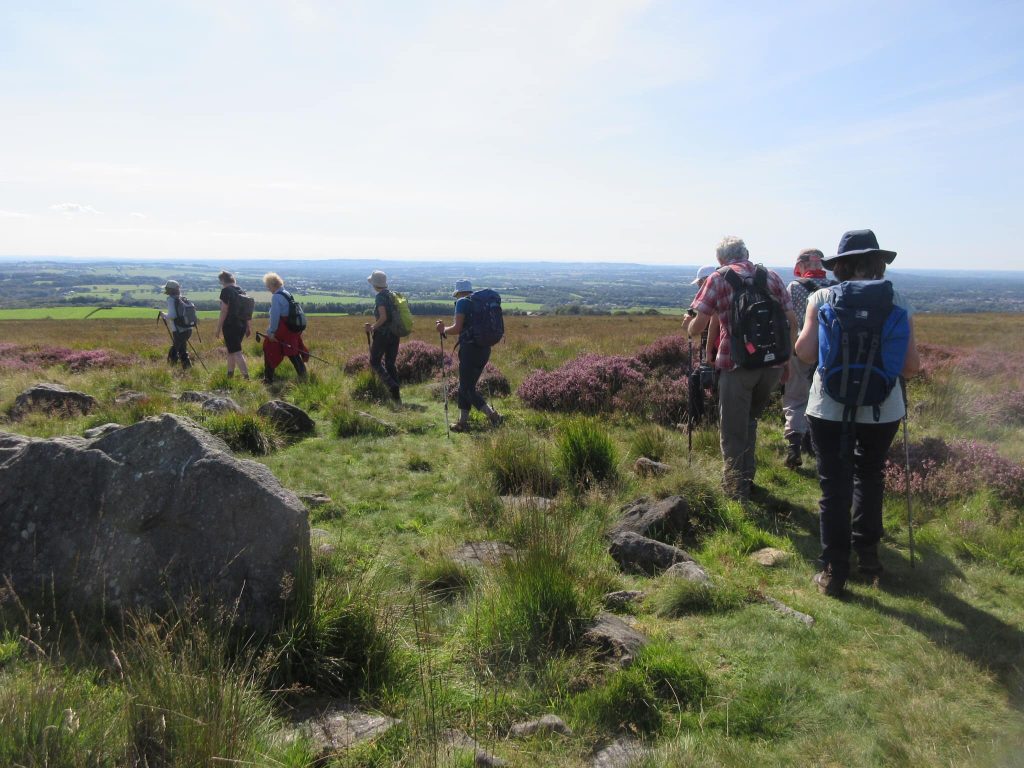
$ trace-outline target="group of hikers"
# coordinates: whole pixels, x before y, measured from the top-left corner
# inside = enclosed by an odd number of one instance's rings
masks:
[[[883,275],[897,253],[880,248],[872,230],[854,230],[843,234],[836,254],[826,257],[818,248],[800,251],[788,286],[777,273],[751,261],[744,240],[726,236],[716,248],[717,264],[701,267],[692,283],[698,290],[682,322],[686,337],[700,340],[701,357],[716,394],[725,494],[744,503],[761,490],[755,485],[757,422],[781,383],[783,390],[785,465],[794,470],[801,466],[804,454],[815,458],[820,488],[820,570],[813,579],[822,593],[840,597],[851,574],[851,553],[856,555],[859,576],[876,579],[883,569],[877,552],[882,533],[883,471],[889,448],[906,413],[905,379],[917,373],[920,365],[914,338],[911,308]],[[495,427],[503,420],[476,389],[493,347],[503,334],[499,295],[491,290],[474,291],[471,280],[461,279],[454,286],[455,311],[451,325],[437,319],[442,361],[448,333],[458,337],[460,417],[450,431],[467,432],[472,408],[478,408]],[[396,403],[402,402],[396,361],[401,337],[412,329],[406,299],[389,288],[387,274],[377,269],[366,279],[375,292],[373,322],[365,323],[371,368],[380,378]],[[306,325],[304,313],[277,273],[267,273],[262,281],[272,296],[268,326],[262,337],[265,382],[272,384],[276,367],[287,357],[303,382],[309,353],[301,337]],[[251,335],[253,303],[227,271],[217,276],[222,286],[216,336],[223,337],[228,353],[228,377],[237,369],[249,379],[241,341]],[[175,281],[168,281],[166,322],[173,340],[167,359],[187,367],[194,312]]]

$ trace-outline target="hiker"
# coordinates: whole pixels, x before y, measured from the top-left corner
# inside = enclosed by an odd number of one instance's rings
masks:
[[[290,293],[284,290],[284,282],[280,276],[272,271],[263,276],[264,287],[271,293],[270,316],[267,330],[263,340],[264,367],[264,381],[268,386],[274,382],[274,370],[286,358],[290,360],[295,369],[298,381],[304,382],[308,379],[305,363],[308,358],[308,351],[302,339],[302,330],[305,322],[303,317],[301,329],[295,326],[295,315],[302,315]]]
[[[720,330],[717,315],[713,315],[709,325],[702,334],[699,344],[700,360],[713,365],[717,351],[719,334]],[[690,284],[697,286],[698,293],[708,277],[716,271],[718,267],[707,265],[699,268],[695,278]],[[684,331],[684,335],[688,333],[688,327],[697,313],[692,309],[688,309],[684,315],[682,326]]]
[[[227,352],[227,377],[233,377],[236,364],[244,379],[249,380],[250,376],[242,348],[243,339],[251,336],[251,320],[252,308],[251,299],[247,302],[245,292],[236,283],[234,275],[227,271],[221,271],[217,277],[222,287],[220,294],[220,312],[215,337],[220,338],[222,334]]]
[[[477,325],[474,321],[474,311],[481,312],[470,298],[474,293],[471,281],[467,279],[456,280],[453,296],[456,300],[453,324],[447,327],[442,320],[436,320],[436,329],[443,338],[450,333],[458,333],[459,383],[457,400],[460,411],[460,419],[450,427],[453,432],[468,432],[471,409],[475,407],[486,415],[492,426],[499,426],[503,419],[485,400],[477,390],[477,384],[490,357],[491,347],[498,339],[478,338]],[[500,316],[500,297],[498,311]],[[484,318],[476,317],[478,321]]]
[[[366,280],[376,292],[374,308],[374,323],[364,323],[365,331],[372,336],[369,352],[370,368],[377,374],[388,389],[395,403],[401,404],[400,386],[396,363],[400,340],[392,325],[397,311],[392,293],[388,288],[386,273],[375,269]]]
[[[749,500],[754,484],[757,421],[781,379],[783,367],[792,350],[791,330],[797,326],[790,297],[781,278],[774,272],[750,262],[748,249],[741,238],[725,237],[717,247],[716,254],[720,267],[707,278],[690,306],[696,313],[686,330],[691,338],[700,336],[714,317],[718,317],[720,328],[715,366],[719,373],[719,390],[720,440],[724,466],[722,483],[726,494],[734,500]],[[740,311],[740,305],[761,308],[765,312]],[[733,313],[738,315],[739,327],[733,328]]]
[[[817,364],[806,407],[821,489],[820,509],[821,569],[813,578],[822,594],[841,597],[850,571],[850,548],[857,552],[859,575],[875,578],[883,571],[877,548],[883,532],[882,517],[885,460],[907,406],[898,378],[916,375],[920,366],[909,305],[884,277],[886,265],[892,262],[897,252],[880,249],[871,229],[844,233],[836,255],[823,260],[824,268],[832,270],[840,285],[818,290],[808,297],[803,327],[796,343],[796,353],[805,364]],[[856,366],[841,365],[859,346],[866,347],[867,368],[881,368],[885,373],[862,378],[870,386],[858,386]],[[843,348],[842,333],[854,338],[873,333],[869,328],[879,328],[880,345],[851,343],[843,353],[832,354],[832,345]],[[851,399],[846,406],[835,397]]]
[[[192,328],[184,325],[180,304],[181,295],[180,284],[174,280],[168,280],[164,287],[164,292],[167,296],[167,311],[162,313],[162,317],[172,337],[172,344],[168,352],[167,359],[169,363],[173,365],[180,362],[184,370],[190,369],[192,365],[188,349],[188,343],[192,333]]]
[[[785,383],[783,394],[783,409],[785,418],[784,437],[787,447],[785,466],[790,469],[798,469],[802,464],[802,452],[814,456],[805,414],[811,377],[816,366],[802,362],[796,354],[789,360],[789,376]],[[802,330],[808,297],[819,289],[833,285],[835,281],[828,278],[822,264],[823,254],[819,249],[810,248],[800,251],[793,271],[797,279],[789,283],[787,290],[791,297],[798,324],[797,333]]]

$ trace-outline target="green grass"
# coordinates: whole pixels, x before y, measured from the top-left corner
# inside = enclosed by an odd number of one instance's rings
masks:
[[[888,573],[878,587],[854,581],[845,602],[820,596],[810,581],[817,552],[817,484],[812,470],[786,471],[777,407],[759,426],[758,481],[766,490],[751,506],[727,502],[718,490],[721,462],[715,429],[697,429],[688,466],[685,436],[616,415],[588,425],[571,456],[594,480],[577,485],[565,470],[557,444],[570,420],[528,411],[512,396],[503,402],[506,426],[447,437],[443,409],[426,383],[402,388],[406,408],[361,403],[353,397],[353,378],[313,361],[311,383],[299,386],[285,369],[279,396],[304,407],[318,423],[317,437],[280,444],[271,454],[242,454],[265,464],[291,490],[326,493],[332,501],[313,513],[336,551],[317,555],[310,602],[300,606],[281,633],[260,646],[241,649],[199,628],[154,623],[133,634],[82,632],[48,618],[0,608],[0,765],[122,766],[134,749],[155,758],[175,753],[171,766],[241,763],[312,767],[314,758],[306,741],[282,743],[282,714],[305,694],[338,696],[403,720],[394,732],[335,758],[335,766],[459,765],[473,756],[445,757],[439,734],[457,727],[515,766],[588,766],[596,748],[620,736],[642,737],[653,752],[643,765],[1001,766],[1018,764],[1024,745],[1024,585],[1021,510],[986,492],[970,493],[943,507],[916,500],[916,565],[910,568],[904,500],[887,499],[882,557]],[[206,418],[172,398],[183,390],[226,386],[249,418],[271,395],[257,382],[225,381],[223,349],[209,338],[200,349],[211,371],[174,372],[163,364],[164,343],[147,312],[138,320],[60,324],[12,320],[8,332],[22,343],[107,347],[136,356],[131,368],[75,374],[61,369],[0,376],[0,409],[40,377],[59,381],[100,399],[97,413],[65,420],[32,417],[2,428],[36,436],[73,435],[104,421],[128,422],[165,410]],[[508,318],[508,342],[495,348],[493,360],[517,384],[533,367],[556,365],[580,352],[628,353],[675,328],[677,319],[633,316],[618,318]],[[677,542],[710,572],[714,588],[620,573],[608,555],[604,531],[631,499],[674,495],[689,499],[692,518]],[[965,421],[973,394],[989,387],[931,379],[911,391],[924,410],[912,424],[912,439],[952,434],[991,438],[1012,455],[1024,441],[1021,427]],[[627,616],[652,642],[624,671],[604,664],[578,642],[582,629],[611,589],[641,589],[648,595]],[[339,361],[366,348],[359,317],[312,322],[306,338],[317,354]],[[504,564],[477,567],[454,563],[451,550],[467,541],[502,541],[519,553]],[[506,736],[512,723],[549,712],[565,717],[575,735],[512,741]],[[661,478],[637,478],[618,462],[655,452],[673,469]],[[790,559],[771,569],[751,562],[748,554],[766,544],[790,551]],[[499,492],[554,497],[552,508],[503,506]],[[773,597],[816,618],[812,629],[773,610],[760,596]],[[116,407],[112,398],[128,388],[152,395],[146,407]],[[397,426],[389,436],[350,418],[360,408]],[[956,329],[942,318],[921,317],[920,332],[948,336]],[[984,325],[970,325],[968,343],[985,346]],[[593,466],[614,467],[616,480],[598,482]],[[66,709],[78,715],[77,731],[64,724]]]

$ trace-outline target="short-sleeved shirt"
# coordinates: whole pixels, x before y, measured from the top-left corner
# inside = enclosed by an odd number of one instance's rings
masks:
[[[786,287],[792,300],[797,320],[798,331],[802,329],[805,317],[809,291],[799,280],[794,280]],[[811,280],[817,285],[819,289],[836,284],[836,281],[829,278],[802,278],[805,280]]]
[[[472,303],[469,297],[465,297],[458,298],[455,304],[455,315],[463,315],[463,325],[459,337],[459,344],[467,344],[473,342],[470,331],[470,318],[472,311]]]
[[[724,276],[716,271],[705,282],[691,304],[691,308],[702,314],[719,316],[720,334],[718,342],[718,351],[715,364],[718,369],[725,371],[733,370],[736,366],[732,359],[730,336],[730,313],[732,302],[733,290]],[[781,278],[773,270],[767,270],[767,284],[772,296],[781,304],[783,311],[791,311],[793,307],[792,301]],[[744,260],[727,265],[743,279],[754,274],[756,265],[748,260]]]
[[[843,413],[845,406],[831,398],[822,388],[819,372],[816,365],[807,402],[806,415],[825,420],[839,422],[843,420]],[[855,422],[865,424],[898,422],[905,414],[905,407],[901,386],[896,386],[878,408],[879,419],[875,420],[875,406],[862,406],[856,410]],[[817,291],[808,297],[808,303],[816,309],[820,307],[827,301],[830,289],[824,288]],[[894,291],[893,299],[895,305],[905,309],[909,318],[913,313],[912,307],[902,299],[898,291]]]
[[[389,291],[385,289],[377,292],[375,297],[374,306],[374,316],[375,320],[379,320],[381,316],[380,310],[382,306],[386,310],[388,319],[386,323],[376,332],[391,332],[391,321],[393,320],[392,313],[394,312],[393,305]]]
[[[223,286],[218,299],[223,303],[228,306],[229,310],[224,323],[238,326],[242,326],[246,325],[232,314],[234,303],[240,292],[240,288],[236,285]]]
[[[179,332],[179,330],[174,322],[177,317],[177,301],[178,297],[170,294],[167,298],[167,310],[165,314],[165,323],[172,332]]]

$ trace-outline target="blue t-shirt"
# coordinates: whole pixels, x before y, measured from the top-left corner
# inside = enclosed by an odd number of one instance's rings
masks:
[[[455,315],[463,315],[463,325],[459,337],[459,344],[472,343],[470,328],[470,318],[472,311],[472,303],[469,297],[462,297],[457,300],[455,306]]]

